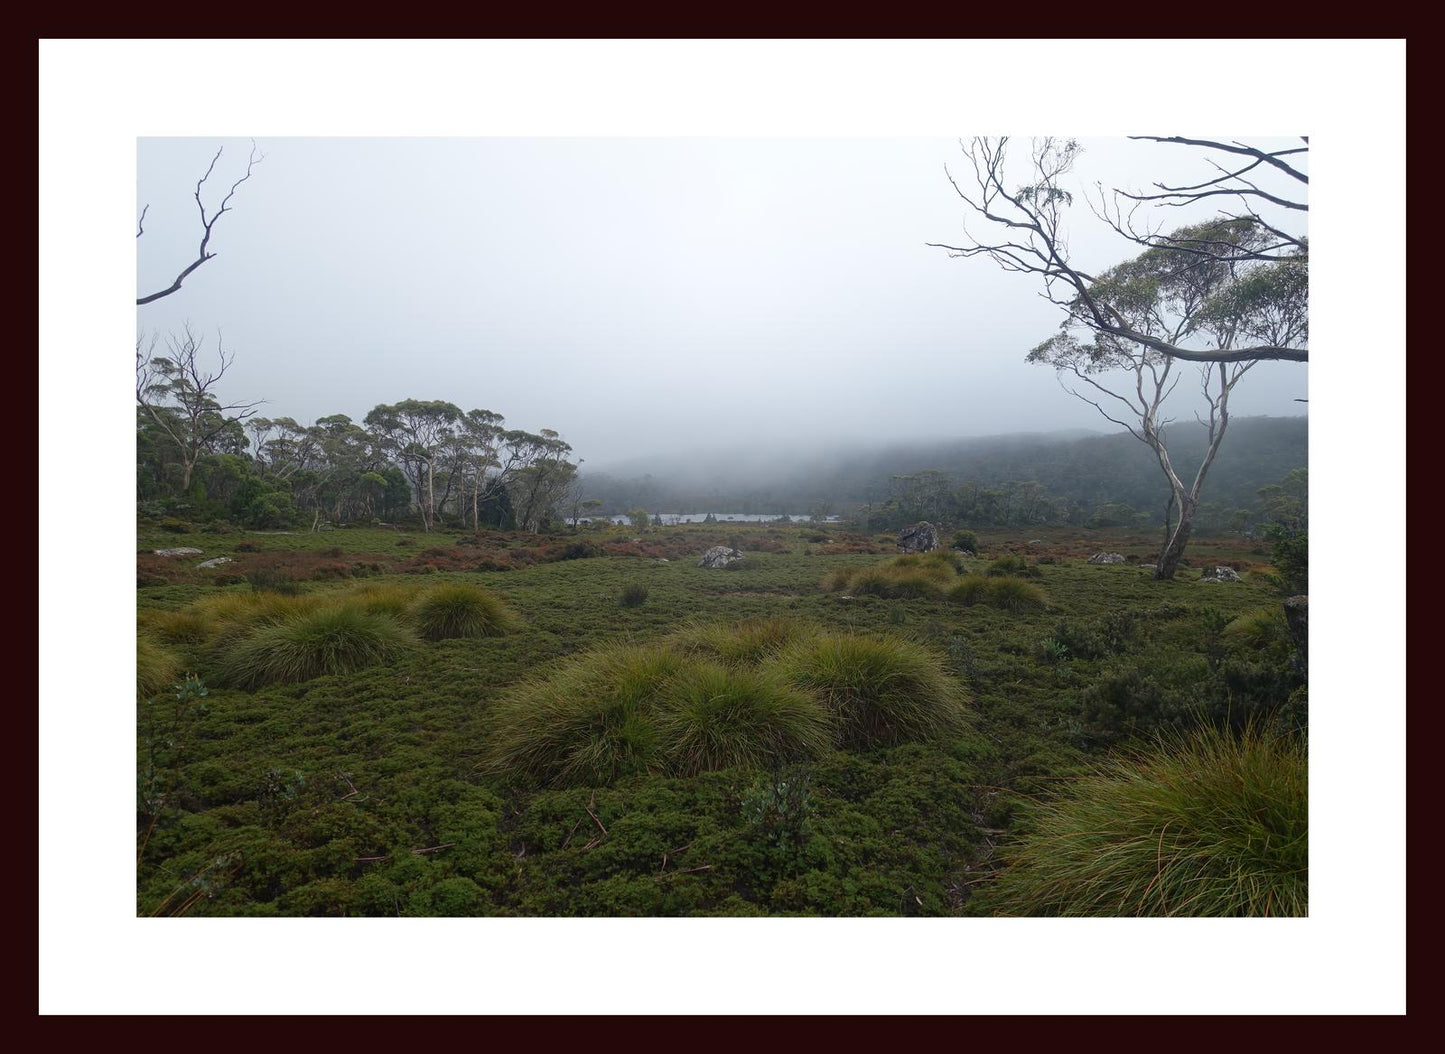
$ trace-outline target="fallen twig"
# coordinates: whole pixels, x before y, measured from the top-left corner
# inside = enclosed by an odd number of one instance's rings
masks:
[[[444,843],[439,845],[426,848],[416,849],[410,851],[416,855],[422,855],[434,852],[449,847],[456,845],[457,843],[453,842],[451,843]]]
[[[692,843],[690,842],[682,846],[667,851],[663,854],[661,868],[662,871],[666,871],[668,860],[670,856],[680,853],[690,847]]]
[[[662,872],[654,876],[656,880],[665,877],[670,877],[709,870],[713,869],[714,865],[702,865],[702,866],[671,872]]]
[[[343,780],[351,788],[350,793],[341,797],[338,802],[346,800],[362,793],[355,786],[346,774],[339,772],[336,775]],[[363,801],[368,799],[362,797],[357,801]]]
[[[604,835],[608,833],[606,828],[597,816],[592,810],[591,806],[595,801],[595,790],[587,806],[584,807],[589,815],[597,825]]]

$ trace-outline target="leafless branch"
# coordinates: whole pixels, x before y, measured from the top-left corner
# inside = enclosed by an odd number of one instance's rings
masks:
[[[1062,210],[1073,198],[1059,178],[1068,171],[1076,145],[1046,139],[1035,145],[1032,155],[1035,183],[1009,192],[1004,171],[1008,138],[993,141],[977,138],[962,148],[973,172],[973,183],[966,187],[944,166],[949,183],[974,218],[981,218],[1004,235],[999,240],[983,240],[971,233],[965,217],[963,244],[927,243],[930,247],[943,248],[953,257],[988,256],[1004,270],[1037,274],[1043,281],[1045,297],[1074,313],[1096,333],[1141,345],[1161,354],[1192,362],[1308,361],[1308,351],[1302,347],[1261,343],[1228,349],[1191,347],[1139,329],[1109,302],[1095,295],[1096,278],[1070,264],[1062,224]],[[1238,253],[1238,244],[1211,245],[1200,243],[1186,247],[1206,262],[1218,260],[1221,248]],[[1159,245],[1157,232],[1151,232],[1144,241],[1117,218],[1111,225],[1120,233],[1142,244]],[[1101,213],[1109,219],[1101,188]]]
[[[168,287],[137,299],[137,306],[148,304],[174,293],[180,289],[185,279],[199,267],[217,255],[208,248],[215,224],[226,212],[231,211],[230,203],[239,186],[251,178],[254,167],[264,160],[264,155],[258,153],[253,139],[251,149],[244,174],[232,184],[215,212],[209,214],[202,197],[202,189],[212,174],[224,148],[218,148],[208,167],[196,184],[194,195],[202,226],[202,235],[198,249],[197,258],[183,269]],[[144,233],[143,222],[145,214],[143,210],[137,235],[137,239]]]

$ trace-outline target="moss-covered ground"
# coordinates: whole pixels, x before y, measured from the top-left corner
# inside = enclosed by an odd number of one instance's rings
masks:
[[[988,913],[990,883],[1011,840],[1028,828],[1028,808],[1125,741],[1201,707],[1224,706],[1231,715],[1276,702],[1294,689],[1276,636],[1223,631],[1238,616],[1279,606],[1264,553],[1245,541],[1198,539],[1174,582],[1153,581],[1146,561],[1158,538],[1045,527],[1026,534],[978,531],[981,553],[965,569],[982,574],[999,555],[1021,554],[1048,604],[1015,611],[927,596],[896,599],[825,590],[823,580],[836,569],[874,566],[895,552],[887,538],[833,525],[722,525],[555,535],[355,529],[315,533],[178,534],[139,528],[138,632],[203,685],[142,695],[138,703],[137,908],[138,915],[935,915]],[[519,786],[482,768],[490,706],[510,685],[605,642],[653,643],[691,623],[785,615],[835,630],[900,635],[937,653],[971,698],[972,722],[943,740],[835,751],[778,771],[727,769],[684,778],[635,774],[598,787]],[[168,618],[211,596],[251,594],[253,583],[323,597],[371,585],[480,584],[500,597],[517,622],[506,635],[418,641],[385,662],[343,674],[246,690],[224,687],[213,639]],[[713,544],[736,544],[748,557],[737,570],[702,570],[696,556]],[[1244,574],[1237,584],[1200,583],[1199,567],[1228,562]],[[1085,557],[1112,550],[1145,562],[1095,567]],[[199,547],[203,556],[157,557],[151,549]],[[643,603],[619,604],[624,588],[645,587]],[[218,555],[233,561],[207,570],[195,564]]]

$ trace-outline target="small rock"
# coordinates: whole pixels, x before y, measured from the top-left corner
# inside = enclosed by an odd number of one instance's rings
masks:
[[[231,557],[222,556],[202,562],[195,566],[200,569],[210,568],[233,562]]]
[[[719,545],[709,549],[703,554],[697,566],[712,569],[726,569],[735,565],[744,559],[744,554],[738,550],[725,546]]]
[[[1206,568],[1201,574],[1200,581],[1209,582],[1238,582],[1242,580],[1235,570],[1228,567],[1218,566],[1220,567]]]
[[[1125,562],[1125,557],[1121,554],[1100,552],[1089,558],[1087,562],[1090,564],[1121,564]]]
[[[665,564],[670,562],[668,558],[655,558],[654,563]]]
[[[174,557],[202,555],[203,551],[201,549],[188,547],[179,547],[181,548],[161,549],[153,551],[155,555],[167,557]]]

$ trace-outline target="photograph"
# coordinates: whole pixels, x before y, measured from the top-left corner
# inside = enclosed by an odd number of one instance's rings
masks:
[[[1243,41],[1218,60],[1218,85],[1134,83],[1122,59],[1154,43],[1186,56],[1210,41],[366,40],[41,41],[40,871],[42,1012],[157,1005],[166,1012],[761,1013],[1264,1013],[1404,1006],[1404,578],[1404,372],[1404,40]],[[1319,546],[1352,565],[1321,577],[1311,649],[1310,520]],[[404,975],[374,999],[353,978],[383,965]],[[1377,877],[1361,888],[1357,860],[1366,829]],[[305,962],[308,985],[277,984],[273,971]],[[993,92],[1036,58],[1039,82]],[[1301,69],[1258,61],[1297,43]],[[1361,72],[1355,89],[1328,73],[1347,58]],[[168,93],[173,77],[203,69],[194,91]],[[1311,311],[1325,367],[1311,375]],[[132,384],[115,343],[135,341]]]

